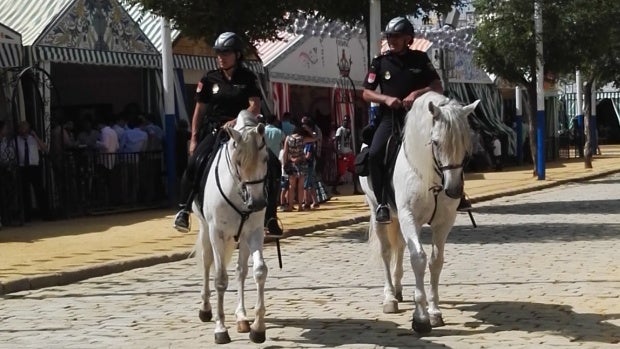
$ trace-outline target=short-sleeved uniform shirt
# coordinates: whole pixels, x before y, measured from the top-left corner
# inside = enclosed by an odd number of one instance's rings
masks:
[[[249,107],[249,97],[260,97],[260,92],[256,75],[247,68],[241,66],[236,68],[230,80],[226,78],[222,70],[213,70],[208,72],[203,76],[198,85],[196,91],[196,101],[207,104],[206,117],[203,121],[221,123],[229,121],[237,117],[240,111]]]
[[[380,85],[382,94],[398,98],[402,100],[413,91],[429,86],[431,82],[440,78],[426,53],[415,50],[408,50],[403,54],[395,54],[388,52],[373,59],[366,77],[364,81],[364,88],[374,90]],[[390,108],[382,104],[381,107],[382,115],[386,115],[386,111]]]

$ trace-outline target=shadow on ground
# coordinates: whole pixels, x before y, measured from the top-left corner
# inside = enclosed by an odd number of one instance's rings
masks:
[[[620,328],[605,321],[620,319],[620,314],[605,315],[574,312],[570,306],[558,304],[532,303],[525,302],[501,302],[464,303],[460,302],[444,302],[445,305],[450,304],[460,311],[467,312],[475,312],[473,317],[479,320],[479,323],[467,324],[471,327],[485,327],[484,329],[473,331],[477,333],[495,333],[507,331],[542,332],[550,332],[565,337],[574,342],[592,342],[614,344],[620,343]],[[433,329],[430,336],[455,336],[472,334],[472,331],[450,330],[448,327]]]

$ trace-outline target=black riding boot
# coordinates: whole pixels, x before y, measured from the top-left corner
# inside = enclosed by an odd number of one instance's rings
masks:
[[[267,236],[276,237],[280,237],[283,235],[283,231],[279,224],[279,221],[277,217],[277,203],[279,192],[279,187],[281,175],[281,165],[279,160],[275,154],[270,150],[268,150],[269,155],[268,166],[268,170],[265,184],[266,188],[266,208],[264,225],[268,232]]]
[[[185,233],[190,231],[190,216],[191,204],[193,200],[193,182],[187,177],[191,177],[188,174],[189,167],[183,175],[181,181],[181,199],[185,199],[179,206],[179,210],[176,215],[174,221],[174,227],[177,231]]]
[[[210,154],[213,150],[213,146],[215,142],[215,135],[209,133],[198,145],[193,153],[188,160],[188,165],[181,179],[180,198],[179,210],[174,219],[174,228],[179,231],[184,233],[190,231],[190,214],[195,196],[199,189],[198,185],[205,169]]]

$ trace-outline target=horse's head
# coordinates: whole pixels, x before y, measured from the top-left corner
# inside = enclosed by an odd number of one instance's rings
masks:
[[[265,127],[262,123],[258,124],[256,122],[252,123],[246,119],[244,123],[240,124],[238,123],[235,128],[226,127],[225,130],[229,134],[231,141],[228,142],[228,151],[230,155],[230,167],[231,173],[238,184],[240,195],[243,200],[243,210],[253,212],[262,210],[266,205],[265,184],[267,172],[268,153],[264,137]]]
[[[436,164],[436,168],[442,179],[442,187],[448,197],[455,199],[461,198],[463,191],[463,167],[467,157],[471,152],[472,144],[469,123],[467,117],[476,107],[480,100],[476,101],[466,106],[463,106],[455,101],[449,101],[436,105],[431,101],[428,105],[428,109],[432,115],[433,121],[431,132],[431,141],[433,156]]]

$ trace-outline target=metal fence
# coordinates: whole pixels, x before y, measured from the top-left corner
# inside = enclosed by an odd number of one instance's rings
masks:
[[[0,216],[4,225],[18,225],[24,222],[27,210],[24,203],[29,201],[23,195],[30,195],[35,203],[38,216],[45,219],[58,219],[105,213],[128,211],[167,206],[163,153],[159,151],[132,153],[116,153],[104,154],[85,149],[65,152],[56,156],[44,155],[39,168],[45,194],[39,198],[35,190],[22,191],[26,178],[20,175],[20,168],[14,165],[3,167],[0,171]]]

